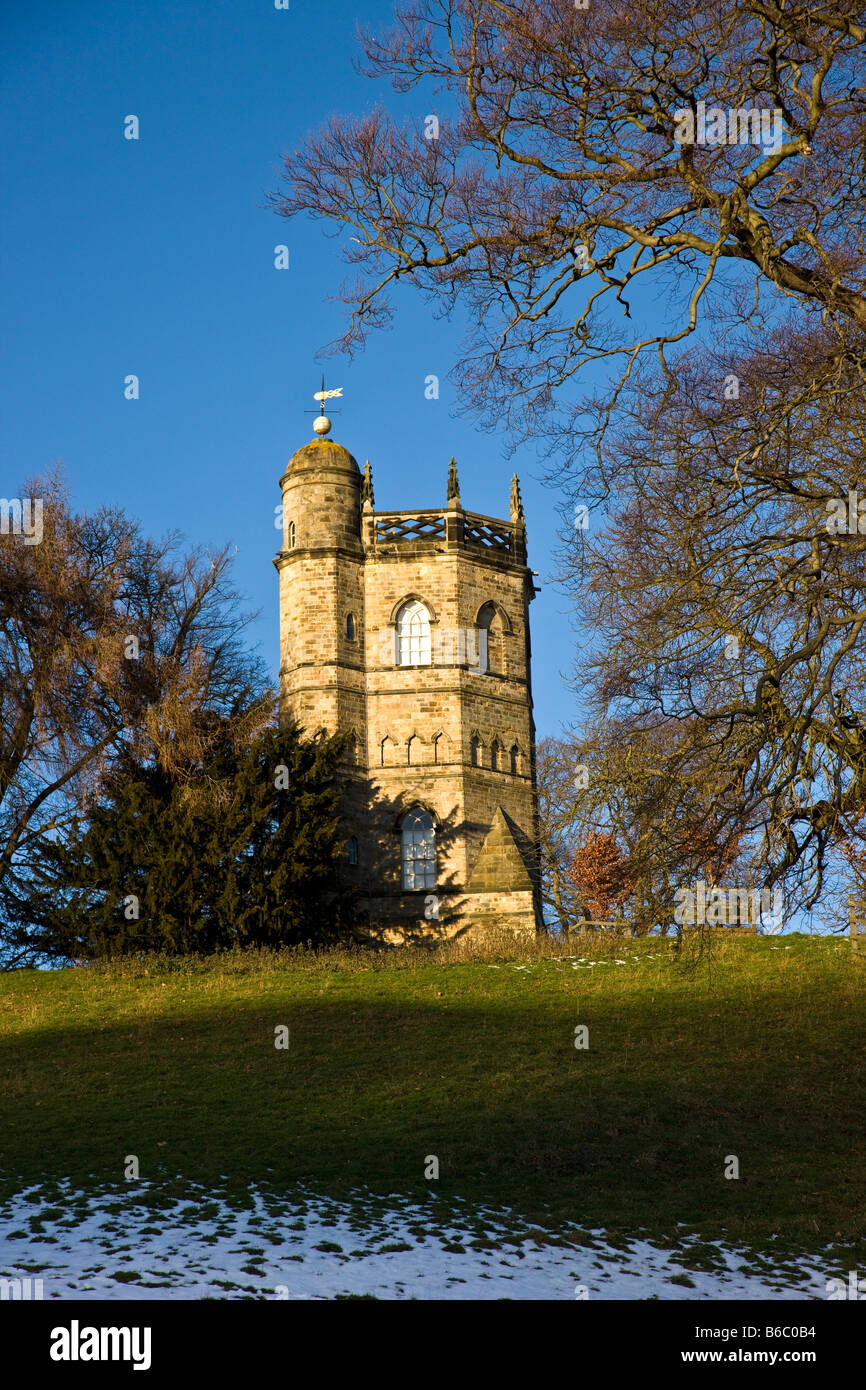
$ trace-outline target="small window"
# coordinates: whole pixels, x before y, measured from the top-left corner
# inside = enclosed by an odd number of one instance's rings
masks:
[[[510,754],[510,767],[512,775],[517,775],[519,770],[518,761],[518,748],[516,744],[511,747]]]
[[[288,528],[288,547],[291,549],[296,547],[296,529],[294,521],[290,521]]]
[[[347,858],[349,866],[356,866],[358,861],[358,845],[356,837],[350,837],[347,847]]]
[[[470,747],[471,759],[472,766],[478,766],[480,763],[480,741],[478,737],[474,736],[471,741]]]
[[[353,614],[349,613],[346,617],[346,635],[348,641],[355,641],[355,622]]]
[[[498,742],[494,741],[491,750],[491,767],[493,771],[499,771],[500,749]]]
[[[432,817],[426,811],[416,810],[405,816],[402,825],[402,851],[403,889],[408,891],[434,888],[436,881],[435,844],[435,832]]]

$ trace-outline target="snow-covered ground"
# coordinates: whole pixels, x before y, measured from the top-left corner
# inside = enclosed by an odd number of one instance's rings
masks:
[[[220,1198],[203,1188],[180,1202],[141,1182],[119,1191],[94,1195],[54,1186],[48,1191],[31,1187],[0,1207],[0,1278],[41,1279],[43,1298],[186,1299],[216,1298],[323,1299],[366,1295],[382,1299],[701,1299],[825,1299],[827,1279],[843,1272],[815,1257],[755,1256],[684,1236],[670,1251],[644,1240],[571,1228],[549,1232],[521,1224],[514,1215],[432,1196],[419,1203],[358,1192],[345,1203],[295,1190],[282,1197],[251,1192],[246,1203]]]

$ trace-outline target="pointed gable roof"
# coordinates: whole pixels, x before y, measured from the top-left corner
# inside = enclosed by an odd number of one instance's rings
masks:
[[[514,827],[499,805],[497,806],[491,826],[474,867],[467,887],[470,892],[499,892],[531,890],[533,886],[526,860],[514,832]]]

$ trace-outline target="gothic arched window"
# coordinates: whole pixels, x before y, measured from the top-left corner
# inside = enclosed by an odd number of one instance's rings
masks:
[[[414,809],[405,816],[402,823],[402,871],[403,889],[408,891],[434,888],[436,881],[435,844],[435,831],[432,818],[428,812]]]
[[[519,752],[517,744],[513,744],[510,750],[510,769],[512,775],[518,775],[519,769]]]
[[[396,619],[397,647],[397,665],[429,665],[431,661],[431,644],[429,612],[419,600],[410,600],[400,610]]]
[[[476,621],[478,637],[478,665],[481,673],[490,672],[502,675],[506,675],[505,666],[504,635],[506,631],[506,623],[501,612],[493,602],[487,602],[479,610]]]
[[[288,548],[295,548],[296,544],[296,527],[294,521],[290,521],[288,527]]]
[[[500,746],[498,741],[494,740],[491,749],[491,770],[498,771],[500,767]]]
[[[348,641],[355,641],[355,622],[353,614],[351,612],[346,615],[346,635]]]
[[[347,861],[350,866],[357,866],[358,860],[358,843],[356,837],[350,837],[347,844]]]
[[[481,743],[478,736],[473,736],[471,740],[470,747],[471,763],[474,767],[480,765],[480,755]]]

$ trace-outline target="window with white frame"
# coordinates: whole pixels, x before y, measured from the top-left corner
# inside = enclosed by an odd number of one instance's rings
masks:
[[[413,810],[406,815],[402,824],[402,869],[403,889],[408,891],[434,888],[436,883],[435,831],[432,817],[427,811]]]
[[[429,613],[424,605],[418,600],[412,600],[404,605],[398,613],[396,626],[397,640],[396,645],[397,665],[429,665],[431,661],[431,645]]]

